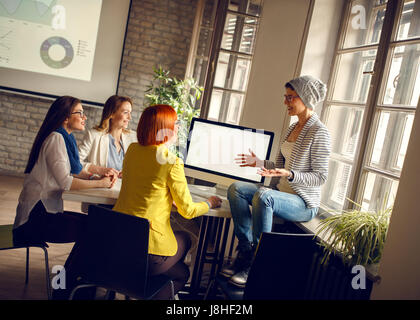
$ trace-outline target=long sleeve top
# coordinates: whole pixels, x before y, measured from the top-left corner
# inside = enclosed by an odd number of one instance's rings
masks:
[[[292,181],[289,181],[291,187],[304,201],[308,208],[319,207],[321,195],[321,185],[326,182],[328,175],[329,156],[331,152],[330,135],[327,128],[320,120],[316,113],[313,113],[301,131],[293,148],[290,161],[290,168],[294,176]],[[267,160],[264,161],[264,167],[268,169],[279,168],[284,168],[284,164],[285,160],[280,150],[275,162]],[[297,122],[290,126],[286,134],[281,143],[285,141],[297,124]],[[279,177],[271,178],[270,187],[275,188],[279,182]]]
[[[113,209],[116,211],[137,216],[148,219],[150,224],[149,245],[149,253],[164,256],[174,256],[177,250],[177,242],[170,224],[170,218],[172,203],[175,202],[178,212],[185,218],[190,219],[205,214],[210,209],[206,202],[194,203],[188,188],[182,160],[170,152],[165,145],[153,146],[142,146],[137,143],[131,143],[124,158],[123,167],[122,185],[119,197]]]
[[[88,172],[90,164],[97,165],[103,167],[108,167],[109,147],[110,141],[108,133],[102,132],[95,129],[91,129],[87,130],[82,141],[79,145],[79,157],[84,169]],[[123,132],[122,137],[122,144],[125,154],[127,150],[131,143],[137,142],[137,137],[135,131],[131,131],[128,133]]]
[[[62,192],[70,189],[73,179],[70,173],[70,164],[64,139],[60,133],[52,132],[45,140],[42,145],[37,161],[29,174],[26,174],[24,181],[23,188],[19,197],[14,226],[16,228],[27,222],[31,211],[38,201],[41,200],[48,213],[52,213],[63,212],[63,207]]]

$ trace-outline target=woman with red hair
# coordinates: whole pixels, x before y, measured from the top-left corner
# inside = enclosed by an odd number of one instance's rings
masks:
[[[170,223],[171,206],[174,202],[178,211],[184,218],[190,219],[203,215],[211,208],[215,208],[221,205],[221,199],[214,196],[202,202],[194,203],[189,191],[183,167],[183,161],[168,150],[168,145],[175,142],[178,130],[177,115],[174,109],[168,105],[156,105],[146,108],[142,114],[137,129],[138,143],[132,143],[128,149],[123,161],[123,170],[122,185],[118,200],[113,209],[116,211],[137,216],[148,219],[150,224],[149,245],[149,275],[165,274],[171,277],[174,283],[175,294],[182,288],[189,278],[189,270],[183,261],[191,245],[188,233],[184,232],[173,232]],[[158,294],[154,299],[170,299],[170,293],[168,288]]]

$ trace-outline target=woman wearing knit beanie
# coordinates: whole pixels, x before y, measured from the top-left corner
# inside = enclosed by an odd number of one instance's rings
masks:
[[[238,254],[234,264],[223,269],[220,274],[230,278],[230,283],[242,287],[246,284],[253,254],[262,232],[271,232],[273,215],[288,221],[309,221],[317,214],[320,203],[321,185],[327,180],[330,151],[330,136],[327,128],[320,120],[314,110],[315,105],[324,100],[326,93],[326,85],[319,80],[311,76],[302,76],[285,83],[284,103],[290,116],[297,116],[299,120],[290,126],[285,136],[281,141],[279,152],[275,162],[267,160],[259,160],[250,149],[250,154],[240,154],[236,160],[240,166],[259,167],[259,173],[263,176],[272,177],[269,188],[246,182],[236,182],[229,187],[228,195],[234,226],[234,233],[238,240]]]

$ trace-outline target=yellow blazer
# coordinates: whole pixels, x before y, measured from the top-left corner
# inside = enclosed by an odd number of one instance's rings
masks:
[[[117,201],[113,209],[116,211],[148,219],[150,223],[149,246],[149,253],[164,256],[172,256],[176,254],[178,248],[176,239],[170,224],[170,216],[173,201],[175,202],[178,212],[184,217],[188,219],[200,216],[207,212],[209,208],[206,202],[194,203],[190,194],[184,172],[183,161],[168,150],[164,144],[157,146],[142,146],[138,143],[132,143],[128,149],[123,162],[123,173],[121,190]]]

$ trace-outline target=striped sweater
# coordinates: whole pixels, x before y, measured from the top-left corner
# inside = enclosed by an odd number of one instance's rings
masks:
[[[320,120],[316,113],[313,113],[302,129],[293,148],[290,161],[290,168],[294,176],[293,180],[289,181],[292,188],[304,201],[308,208],[319,207],[321,195],[321,185],[326,182],[328,174],[328,167],[331,150],[330,141],[330,135],[327,128]],[[266,169],[280,168],[284,168],[285,159],[280,150],[275,163],[265,159],[264,164]],[[270,187],[275,188],[279,181],[280,177],[273,177],[270,183]],[[281,143],[285,141],[296,125],[297,122],[290,126],[284,138]]]

